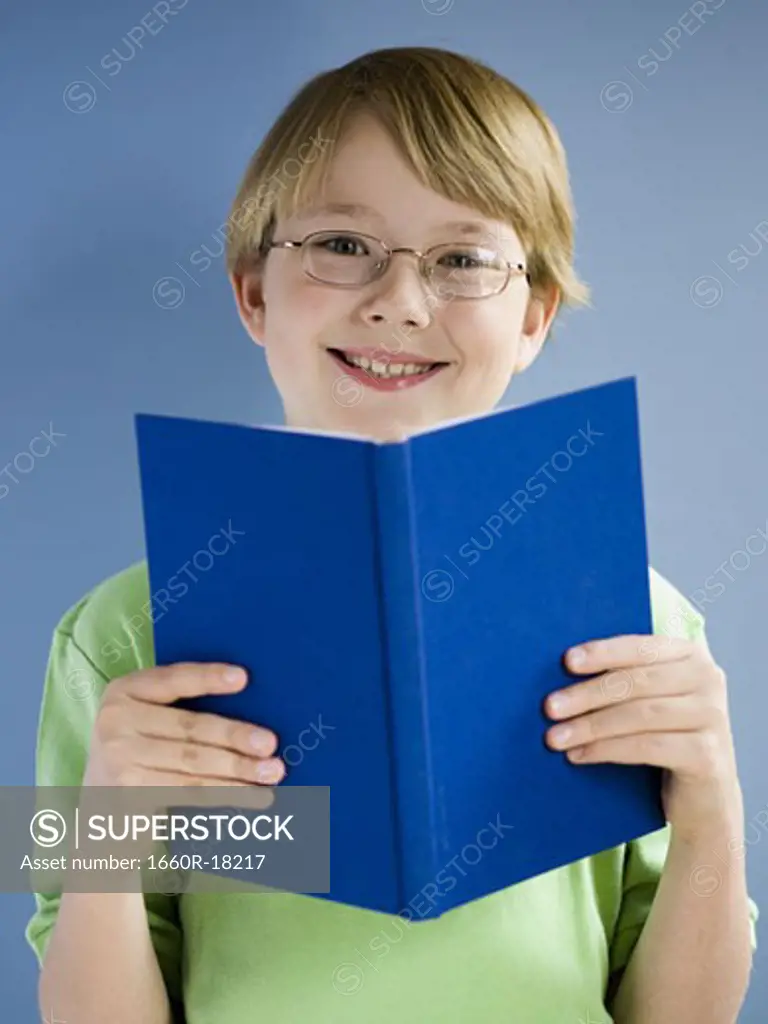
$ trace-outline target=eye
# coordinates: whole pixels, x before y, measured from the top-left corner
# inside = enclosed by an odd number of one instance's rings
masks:
[[[369,251],[363,240],[358,236],[350,234],[338,234],[319,239],[315,242],[313,247],[339,256],[362,256],[369,255]]]
[[[438,265],[451,270],[477,270],[495,263],[495,259],[488,253],[476,250],[457,250],[442,254],[438,260]]]

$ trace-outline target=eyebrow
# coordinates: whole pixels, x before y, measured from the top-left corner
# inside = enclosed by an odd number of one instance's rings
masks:
[[[331,202],[320,205],[311,206],[297,212],[297,217],[305,219],[330,213],[353,217],[368,217],[382,223],[383,219],[381,214],[373,208],[366,205],[357,203]],[[463,235],[493,235],[494,231],[490,226],[479,221],[456,220],[442,223],[438,228],[454,230]]]

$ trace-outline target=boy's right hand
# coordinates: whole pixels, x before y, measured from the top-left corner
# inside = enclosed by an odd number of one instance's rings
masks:
[[[278,739],[271,730],[214,714],[165,706],[181,699],[207,694],[232,693],[242,689],[247,680],[246,672],[240,667],[215,663],[179,663],[135,672],[112,681],[106,689],[94,724],[88,761],[83,784],[87,786],[273,786],[285,777],[285,765],[281,759],[272,756],[277,748]],[[237,676],[229,682],[224,674],[233,670]]]

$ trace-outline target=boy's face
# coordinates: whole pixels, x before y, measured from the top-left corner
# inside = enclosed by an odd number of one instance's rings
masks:
[[[375,281],[349,289],[312,280],[303,272],[301,249],[272,248],[263,267],[232,278],[240,316],[253,340],[264,346],[270,371],[282,398],[288,426],[348,432],[380,439],[402,436],[449,419],[488,412],[498,403],[514,374],[526,368],[537,356],[557,307],[557,293],[533,298],[524,276],[512,274],[503,292],[484,298],[451,298],[445,290],[438,298],[420,275],[415,257],[404,252],[394,255],[385,273]],[[314,203],[353,204],[370,208],[370,212],[313,212],[308,208],[276,225],[274,241],[301,240],[311,232],[330,229],[343,237],[329,244],[334,253],[351,256],[358,251],[347,235],[356,231],[382,239],[391,247],[407,246],[422,251],[440,243],[483,244],[513,263],[526,262],[522,244],[510,226],[489,219],[424,187],[409,169],[385,131],[369,116],[360,116],[338,144],[325,192]],[[347,366],[332,350],[370,358],[380,373],[399,362],[412,366],[384,383],[373,365],[359,371]],[[479,223],[483,233],[472,237],[447,224],[454,221]],[[444,363],[432,373],[413,375],[414,363]]]

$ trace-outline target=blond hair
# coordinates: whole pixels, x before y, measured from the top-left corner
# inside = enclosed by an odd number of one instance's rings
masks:
[[[386,129],[420,182],[440,195],[473,208],[489,218],[511,224],[525,248],[532,289],[557,287],[562,305],[576,306],[589,303],[589,290],[574,272],[574,212],[564,149],[554,126],[535,102],[518,86],[477,60],[439,48],[405,47],[376,50],[312,78],[294,95],[251,158],[232,206],[227,234],[227,270],[234,274],[258,263],[266,253],[278,217],[289,216],[312,199],[323,186],[335,145],[354,114],[369,113]]]

